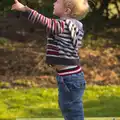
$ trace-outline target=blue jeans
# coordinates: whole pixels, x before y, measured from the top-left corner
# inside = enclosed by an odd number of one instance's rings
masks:
[[[65,120],[84,120],[84,112],[83,107],[82,96],[83,96],[86,84],[84,77],[84,73],[82,72],[74,74],[70,75],[62,76],[57,75],[56,78],[57,78],[58,90],[58,101],[60,109]]]

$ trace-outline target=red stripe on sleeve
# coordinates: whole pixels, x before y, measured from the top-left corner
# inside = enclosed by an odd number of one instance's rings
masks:
[[[55,51],[47,51],[48,56],[49,54],[52,55],[59,55],[59,52]]]
[[[43,19],[43,15],[42,14],[40,20],[42,23]]]
[[[35,11],[34,15],[34,19],[33,24],[37,18],[36,18],[38,13]]]
[[[42,15],[41,14],[42,18],[41,22],[44,24],[45,17]]]
[[[50,45],[47,45],[47,49],[57,50],[58,51],[59,50],[58,47]]]

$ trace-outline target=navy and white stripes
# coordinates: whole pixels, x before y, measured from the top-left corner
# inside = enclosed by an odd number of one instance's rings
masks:
[[[79,65],[80,63],[78,52],[78,48],[81,47],[82,43],[82,39],[84,34],[83,27],[82,23],[75,19],[70,19],[72,18],[66,19],[68,18],[56,19],[52,19],[48,18],[43,15],[32,9],[29,9],[29,10],[25,12],[29,13],[27,17],[29,18],[27,19],[33,22],[31,23],[38,23],[45,25],[48,30],[47,42],[46,53],[46,61],[48,64],[61,65]]]
[[[54,19],[52,19],[48,18],[34,10],[31,10],[31,11],[28,17],[28,20],[32,21],[32,23],[40,23],[44,25],[54,33],[62,33],[64,30],[64,26],[65,22],[60,20]]]

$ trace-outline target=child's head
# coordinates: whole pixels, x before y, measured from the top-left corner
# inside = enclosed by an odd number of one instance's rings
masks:
[[[54,4],[54,9],[53,14],[59,17],[71,17],[84,16],[89,10],[89,5],[87,0],[57,0]]]

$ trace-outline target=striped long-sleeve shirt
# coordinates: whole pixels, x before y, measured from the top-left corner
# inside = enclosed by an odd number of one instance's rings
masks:
[[[46,62],[47,64],[58,65],[79,65],[80,63],[80,61],[78,53],[78,48],[81,47],[82,42],[82,38],[84,34],[83,27],[82,23],[75,19],[64,19],[66,18],[58,19],[52,19],[48,18],[43,15],[32,9],[29,8],[24,12],[26,16],[27,15],[28,20],[29,20],[33,23],[38,23],[42,24],[48,29],[49,33],[47,37]]]

